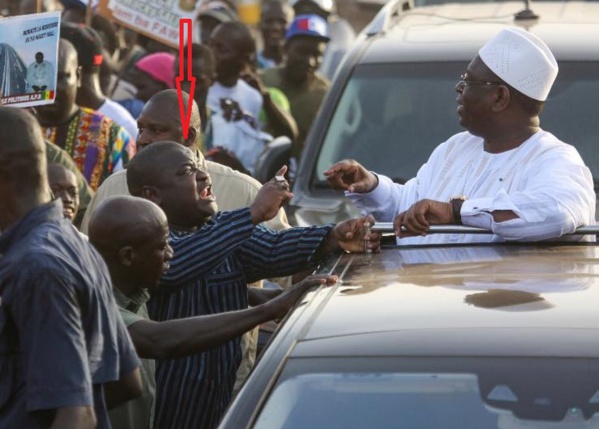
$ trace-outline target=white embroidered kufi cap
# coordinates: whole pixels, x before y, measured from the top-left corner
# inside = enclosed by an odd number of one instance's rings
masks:
[[[548,47],[540,38],[526,31],[513,27],[502,30],[479,50],[479,56],[489,69],[505,82],[515,89],[529,97],[541,101],[545,101],[558,73],[557,61]]]

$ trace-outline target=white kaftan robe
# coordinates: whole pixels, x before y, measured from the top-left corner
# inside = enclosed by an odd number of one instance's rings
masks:
[[[27,69],[27,78],[28,88],[34,91],[33,86],[39,87],[41,91],[41,87],[46,86],[45,90],[55,90],[54,83],[55,82],[54,69],[51,63],[47,61],[42,61],[42,63],[35,62],[29,65]]]
[[[377,221],[392,222],[395,216],[419,200],[426,199],[448,202],[452,198],[463,196],[467,198],[461,208],[462,224],[492,230],[494,234],[435,234],[424,237],[399,238],[398,244],[414,244],[460,242],[482,242],[512,240],[541,240],[555,238],[574,231],[578,226],[595,224],[595,195],[592,175],[575,148],[562,142],[550,133],[540,130],[517,148],[498,154],[484,152],[483,139],[466,132],[457,134],[436,148],[427,162],[419,170],[416,177],[401,185],[393,183],[389,178],[379,175],[379,184],[374,190],[367,194],[345,193],[363,212],[372,214]],[[494,221],[490,213],[496,210],[512,210],[519,218],[499,223]],[[571,239],[594,241],[594,236],[579,236]]]

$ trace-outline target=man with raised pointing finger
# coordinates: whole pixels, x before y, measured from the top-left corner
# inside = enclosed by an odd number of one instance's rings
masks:
[[[131,195],[151,200],[165,211],[170,229],[169,242],[174,251],[170,266],[148,304],[149,316],[156,321],[161,321],[240,310],[265,302],[281,291],[250,288],[246,285],[261,278],[284,276],[316,266],[326,255],[339,250],[353,251],[378,250],[380,236],[367,234],[364,223],[374,221],[369,217],[346,221],[339,224],[275,231],[259,225],[275,216],[283,204],[292,197],[286,182],[272,180],[262,187],[251,206],[228,212],[218,212],[210,176],[205,172],[191,150],[175,142],[156,142],[138,153],[127,169],[127,181]],[[211,429],[217,425],[230,401],[237,368],[241,358],[240,337],[236,337],[218,347],[185,358],[158,360],[156,375],[157,388],[155,426],[163,429],[192,427]]]
[[[436,149],[414,178],[403,185],[393,183],[389,178],[368,171],[356,161],[341,161],[325,172],[331,187],[345,190],[347,195],[363,212],[373,214],[378,221],[393,221],[396,234],[403,245],[424,243],[554,239],[574,231],[577,227],[595,223],[595,195],[592,175],[575,148],[540,128],[539,116],[558,72],[557,62],[547,45],[535,35],[517,28],[505,28],[484,45],[468,66],[456,85],[459,122],[467,131],[453,136]],[[490,234],[454,235],[446,234],[423,237],[433,224],[461,224],[491,230]],[[592,236],[576,236],[571,239],[593,240]]]
[[[188,137],[184,139],[181,120],[179,112],[178,95],[176,90],[164,90],[154,95],[146,104],[137,120],[139,132],[136,144],[140,151],[157,141],[165,140],[174,141],[193,150],[196,156],[204,168],[212,177],[215,192],[219,199],[219,205],[222,210],[230,210],[248,206],[252,202],[261,186],[260,182],[249,176],[233,170],[227,166],[206,160],[198,148],[202,138],[201,133],[201,121],[197,103],[193,101],[188,133]],[[94,210],[102,201],[111,196],[124,195],[129,195],[125,170],[113,174],[100,186],[89,205],[83,220],[81,230],[86,234]],[[278,215],[267,223],[268,227],[279,230],[290,227],[285,213],[282,209]],[[187,105],[189,96],[186,92],[182,92],[183,105]]]

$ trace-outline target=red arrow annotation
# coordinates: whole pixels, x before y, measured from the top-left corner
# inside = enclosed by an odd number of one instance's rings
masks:
[[[187,140],[189,133],[190,118],[193,104],[196,79],[192,74],[192,30],[192,19],[180,19],[179,24],[179,76],[175,78],[175,81],[178,94],[179,107],[181,119],[183,138]],[[181,84],[185,81],[188,81],[190,85],[187,106],[184,106]],[[187,74],[185,77],[185,58],[187,58]],[[187,47],[187,55],[184,54]]]

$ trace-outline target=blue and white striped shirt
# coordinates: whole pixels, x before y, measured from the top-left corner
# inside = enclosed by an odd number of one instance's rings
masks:
[[[239,310],[248,307],[247,284],[266,277],[285,276],[306,269],[316,264],[312,256],[332,226],[297,228],[276,232],[265,227],[252,225],[249,208],[220,213],[194,233],[170,231],[170,244],[175,252],[169,270],[161,280],[159,291],[153,296],[148,305],[151,319],[160,321]],[[213,428],[217,425],[230,401],[237,369],[241,360],[240,337],[206,352],[179,359],[165,359],[157,362],[156,380],[157,386],[155,428],[166,429]]]

